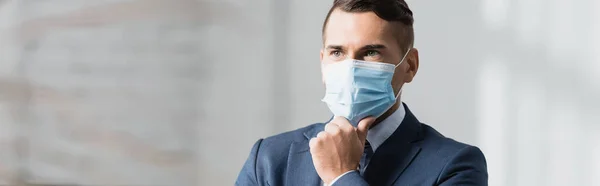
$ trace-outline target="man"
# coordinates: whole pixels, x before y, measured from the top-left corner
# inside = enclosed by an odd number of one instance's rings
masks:
[[[341,186],[354,185],[358,186],[417,185],[487,185],[487,170],[485,157],[477,147],[461,143],[445,137],[429,126],[419,122],[406,106],[399,101],[403,84],[412,81],[419,67],[418,50],[412,47],[414,41],[412,12],[403,0],[335,0],[325,20],[323,28],[323,48],[321,52],[323,80],[327,90],[323,100],[336,117],[324,124],[320,123],[260,140],[255,143],[248,159],[239,175],[236,185],[337,185]]]

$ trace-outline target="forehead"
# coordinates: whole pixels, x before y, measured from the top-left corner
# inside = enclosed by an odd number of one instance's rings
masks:
[[[397,45],[393,24],[380,18],[374,12],[345,12],[339,9],[336,9],[331,13],[323,35],[325,45],[333,44],[340,45],[365,45],[379,43],[377,44],[393,45]]]

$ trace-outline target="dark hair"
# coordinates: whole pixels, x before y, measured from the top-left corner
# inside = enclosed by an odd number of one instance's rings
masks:
[[[333,5],[329,11],[323,24],[322,32],[323,36],[330,16],[335,9],[339,9],[345,12],[373,12],[381,19],[391,22],[397,22],[403,25],[397,29],[398,33],[398,41],[401,47],[403,48],[413,44],[414,40],[413,20],[413,14],[404,0],[334,0]]]

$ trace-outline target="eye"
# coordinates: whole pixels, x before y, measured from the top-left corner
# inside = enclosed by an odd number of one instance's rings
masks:
[[[369,50],[365,52],[364,56],[365,60],[372,61],[381,61],[383,57],[379,51],[375,50]]]
[[[331,51],[331,55],[335,57],[340,57],[342,55],[341,51],[336,51],[338,50],[334,51]]]
[[[366,52],[366,56],[369,57],[376,57],[380,55],[379,51],[374,50],[370,50]]]
[[[338,50],[334,50],[330,52],[330,57],[334,60],[339,60],[344,57],[342,56],[344,55],[342,51]]]

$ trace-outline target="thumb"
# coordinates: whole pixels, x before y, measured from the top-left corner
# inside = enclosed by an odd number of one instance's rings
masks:
[[[356,131],[357,131],[357,134],[362,144],[366,143],[365,142],[368,130],[373,123],[374,123],[376,119],[377,118],[370,116],[359,121]]]

